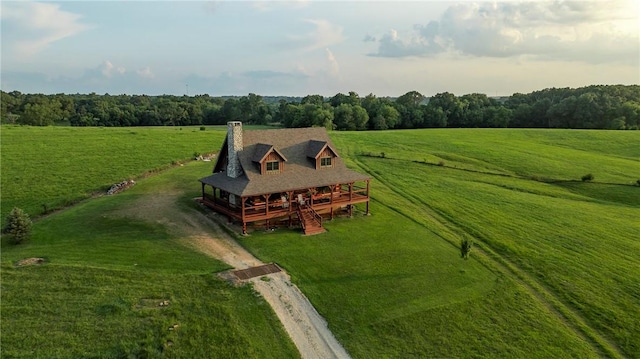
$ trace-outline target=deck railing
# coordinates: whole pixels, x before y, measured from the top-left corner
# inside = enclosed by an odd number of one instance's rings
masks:
[[[322,218],[317,211],[323,211],[333,207],[343,206],[351,204],[362,203],[368,201],[369,197],[358,188],[358,193],[354,190],[350,196],[348,191],[336,192],[321,199],[316,197],[312,203],[308,203],[306,207],[310,210],[310,213],[322,223]],[[244,210],[245,220],[247,222],[273,218],[282,217],[292,214],[296,208],[283,207],[282,204],[275,205],[269,204],[268,213],[263,203],[257,205],[245,206]],[[242,220],[242,208],[238,205],[229,204],[226,200],[209,193],[205,193],[203,197],[203,203],[209,207],[223,214],[238,220]]]
[[[307,207],[306,207],[311,214],[312,214],[316,221],[322,226],[322,218],[312,207],[308,206]]]
[[[302,215],[303,206],[298,206],[296,211],[297,215],[300,220],[300,224],[304,232],[306,229],[306,224],[304,220],[303,219],[303,213]]]

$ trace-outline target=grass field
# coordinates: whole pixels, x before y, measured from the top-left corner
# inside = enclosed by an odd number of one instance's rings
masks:
[[[449,129],[347,133],[330,133],[347,165],[372,175],[372,215],[327,221],[328,233],[304,238],[296,231],[255,232],[239,240],[263,261],[275,261],[285,268],[323,316],[353,358],[388,357],[538,357],[640,357],[640,274],[640,187],[633,185],[640,177],[640,133],[618,131]],[[37,222],[29,245],[2,248],[2,353],[17,357],[116,357],[124,353],[151,353],[157,356],[193,357],[208,349],[207,342],[226,343],[216,347],[220,357],[291,357],[293,348],[266,305],[247,288],[234,289],[214,279],[211,273],[225,268],[220,263],[186,249],[176,239],[180,234],[163,224],[131,219],[122,213],[135,213],[137,200],[160,193],[180,193],[180,211],[193,211],[189,199],[199,192],[198,178],[210,172],[212,163],[193,163],[143,180],[131,190],[115,196],[93,199]],[[219,148],[224,132],[185,130],[175,129],[135,129],[139,137],[153,131],[159,142],[169,142],[162,136],[175,137],[186,153],[146,168],[141,159],[137,175],[190,156],[194,151],[208,152]],[[37,129],[46,147],[59,128],[40,129],[13,127],[2,131],[2,206],[5,213],[5,196],[14,201],[18,187],[5,186],[18,167],[6,161],[5,146],[14,146],[13,153],[25,152],[32,143],[12,143]],[[64,129],[79,140],[57,143],[64,148],[51,155],[51,163],[63,163],[59,156],[92,146],[91,153],[113,152],[108,143],[93,140],[107,130],[123,136],[128,129]],[[91,176],[67,182],[89,194],[106,186]],[[45,266],[14,268],[14,260],[37,255],[50,260]],[[469,261],[461,260],[458,245],[463,237],[476,242]],[[176,305],[162,310],[145,307],[146,298],[169,300]],[[132,141],[130,153],[141,153],[161,145]],[[60,166],[54,176],[71,179],[80,167]],[[24,165],[22,175],[30,183],[41,171]],[[39,341],[43,350],[33,355],[27,348]],[[59,182],[54,193],[75,193]],[[588,172],[595,176],[590,184],[579,179]],[[48,338],[46,322],[58,323]],[[177,332],[162,329],[179,321]],[[266,347],[271,340],[279,343],[273,351]],[[170,339],[175,345],[161,354]]]
[[[18,246],[9,246],[3,241],[0,270],[2,276],[1,293],[2,319],[0,328],[2,358],[120,358],[125,357],[148,358],[274,358],[297,357],[297,351],[268,304],[248,287],[235,288],[215,276],[215,272],[228,269],[226,265],[186,247],[182,243],[188,232],[144,219],[144,214],[129,210],[143,199],[160,197],[163,203],[175,198],[177,207],[188,213],[198,210],[192,199],[200,190],[187,181],[210,169],[211,163],[199,162],[171,169],[159,175],[141,180],[135,187],[118,195],[96,198],[42,219],[35,224],[30,243]],[[15,263],[22,258],[44,257],[45,265],[15,267]],[[163,211],[162,207],[145,210]],[[158,306],[166,300],[169,306]]]
[[[191,159],[195,153],[203,154],[218,150],[225,135],[213,135],[212,131],[222,134],[227,129],[223,126],[209,127],[203,132],[197,127],[183,127],[118,128],[36,127],[3,125],[0,129],[0,136],[2,159],[1,183],[3,192],[1,214],[2,221],[14,206],[20,207],[33,217],[90,197],[96,192],[105,193],[111,185],[129,179],[135,179],[147,173],[168,167],[175,163]]]
[[[640,187],[632,185],[640,176],[639,134],[601,131],[466,130],[431,130],[427,131],[393,131],[374,133],[332,133],[333,140],[351,165],[373,175],[373,216],[357,220],[360,224],[328,224],[329,233],[313,239],[313,247],[294,237],[284,243],[265,234],[241,240],[248,248],[298,273],[301,286],[328,319],[355,357],[366,357],[381,353],[391,356],[470,357],[478,353],[466,346],[481,347],[482,356],[539,357],[640,356],[640,330],[635,323],[640,316],[640,244]],[[475,240],[478,258],[500,278],[499,284],[480,276],[470,282],[489,293],[460,282],[456,273],[433,273],[429,271],[461,270],[456,247],[462,237]],[[450,302],[431,307],[433,291],[442,291]],[[449,319],[456,316],[446,331],[439,331],[432,318]],[[584,183],[579,180],[585,173],[594,173],[595,183]],[[450,248],[440,248],[432,243],[448,243]],[[465,275],[479,273],[464,267]],[[448,288],[437,285],[445,277]],[[465,289],[474,295],[460,295]],[[362,328],[356,335],[351,328]],[[370,314],[364,308],[376,308]]]

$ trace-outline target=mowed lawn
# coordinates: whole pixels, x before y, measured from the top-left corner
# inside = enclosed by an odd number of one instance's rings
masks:
[[[588,325],[587,331],[594,330],[596,339],[607,340],[624,355],[634,357],[640,356],[640,327],[636,325],[640,312],[640,187],[633,185],[640,177],[640,134],[636,132],[592,131],[484,130],[435,131],[388,132],[368,137],[357,134],[341,134],[334,136],[338,147],[347,147],[349,155],[361,168],[374,175],[375,181],[401,195],[419,209],[411,211],[384,196],[382,201],[415,219],[427,223],[433,220],[460,234],[471,236],[498,262],[514,267],[531,282],[541,286],[545,296],[558,300]],[[356,155],[374,149],[385,152],[385,159]],[[591,172],[595,178],[592,183],[581,183],[580,176]],[[400,150],[389,144],[402,143],[406,150]]]
[[[35,224],[30,242],[19,246],[10,246],[3,241],[0,270],[2,275],[1,294],[2,318],[1,325],[2,357],[13,358],[241,358],[279,358],[298,357],[297,351],[268,304],[249,287],[236,288],[216,277],[215,273],[230,267],[183,245],[189,231],[144,219],[147,211],[162,211],[167,209],[149,206],[131,211],[131,206],[140,203],[154,203],[154,196],[169,196],[175,203],[162,200],[187,214],[199,211],[192,199],[198,192],[196,176],[210,168],[210,163],[198,162],[174,168],[153,177],[143,179],[133,188],[120,194],[93,199],[42,219]],[[16,267],[18,260],[35,257],[44,258],[45,264]]]

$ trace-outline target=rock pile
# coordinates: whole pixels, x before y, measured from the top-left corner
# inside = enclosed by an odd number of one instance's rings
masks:
[[[212,160],[212,159],[216,157],[216,154],[206,154],[204,155],[200,155],[194,156],[194,160],[199,161],[203,161],[208,162]]]
[[[15,264],[17,267],[22,266],[34,265],[38,264],[42,264],[45,262],[44,258],[27,258],[19,261]]]
[[[127,189],[135,185],[135,181],[133,180],[126,180],[119,183],[112,185],[108,191],[107,190],[107,195],[112,195],[118,193]]]

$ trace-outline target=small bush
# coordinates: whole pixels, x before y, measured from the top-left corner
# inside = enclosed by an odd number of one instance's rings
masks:
[[[386,156],[385,152],[381,152],[380,155],[381,158],[385,158]]]
[[[460,248],[461,252],[461,257],[466,260],[468,259],[473,244],[470,240],[466,239],[462,239],[461,242]]]
[[[443,161],[439,161],[437,165],[440,166],[444,166],[445,164],[445,162]]]
[[[18,244],[22,243],[28,239],[30,235],[31,231],[32,222],[29,216],[21,208],[14,207],[10,213],[7,217],[6,224],[2,231],[2,233],[8,236],[10,243],[14,244]]]
[[[206,127],[205,126],[201,126],[200,129],[200,131],[205,131],[206,129]]]
[[[585,174],[587,175],[582,176],[581,180],[584,182],[589,182],[593,180],[594,178],[594,177],[590,172],[589,174]]]
[[[636,185],[639,186],[640,186],[640,180],[639,178],[636,182]]]

